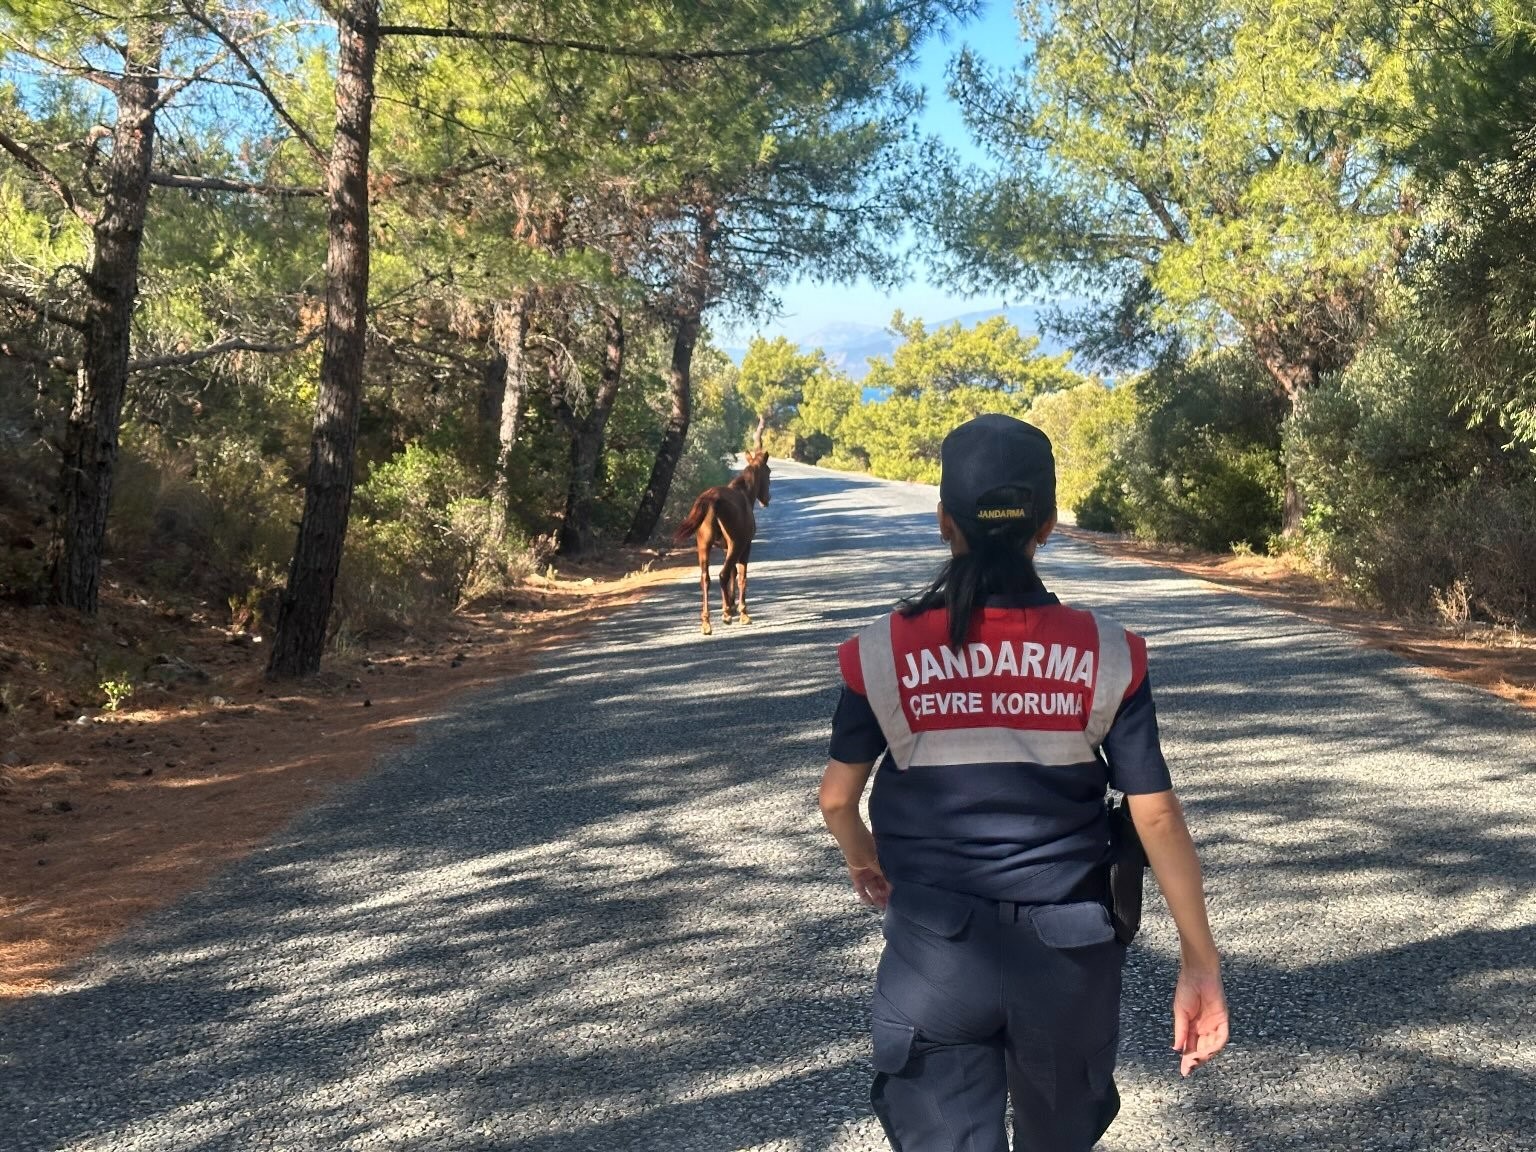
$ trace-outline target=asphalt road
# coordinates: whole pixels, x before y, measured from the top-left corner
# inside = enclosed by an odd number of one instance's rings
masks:
[[[692,578],[607,621],[524,677],[431,722],[414,745],[277,836],[267,848],[86,963],[61,990],[0,1012],[0,1149],[189,1149],[848,1150],[884,1147],[867,1110],[866,1003],[878,947],[878,919],[853,901],[813,805],[836,688],[833,644],[929,576],[939,558],[932,491],[775,464],[772,507],[762,513],[751,587],[755,624],[699,636]],[[1230,1050],[1187,1082],[1177,1078],[1166,1015],[1177,951],[1159,905],[1130,956],[1120,1078],[1126,1107],[1103,1147],[1113,1152],[1536,1148],[1536,722],[1508,704],[1445,682],[1333,632],[1179,575],[1054,541],[1040,557],[1046,580],[1070,602],[1105,607],[1148,638],[1167,752],[1202,849],[1234,1016]]]

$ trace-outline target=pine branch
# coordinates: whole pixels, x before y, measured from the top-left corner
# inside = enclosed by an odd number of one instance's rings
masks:
[[[0,284],[0,300],[5,300],[25,308],[44,320],[59,323],[79,331],[84,331],[86,326],[84,320],[45,303],[39,302],[26,293]]]
[[[323,169],[328,163],[328,154],[289,112],[281,100],[266,82],[256,65],[244,51],[242,46],[213,20],[204,14],[189,8],[188,15],[221,42],[245,69],[274,112],[306,147]]]
[[[71,212],[88,226],[94,228],[96,222],[95,215],[80,205],[72,190],[50,169],[25,146],[0,130],[0,147],[13,156],[21,165],[34,173],[66,206]]]
[[[239,181],[218,177],[194,176],[176,173],[155,172],[150,175],[150,183],[158,186],[200,191],[228,192],[280,198],[317,198],[324,195],[324,189],[293,186],[283,186]]]
[[[929,0],[907,0],[888,9],[880,8],[864,17],[816,34],[792,40],[726,48],[679,49],[671,48],[642,48],[572,39],[543,37],[503,31],[477,31],[463,28],[411,25],[380,25],[378,31],[381,36],[456,40],[483,43],[506,43],[535,48],[584,52],[615,57],[670,62],[690,62],[761,57],[795,53],[842,37],[869,30],[877,24],[904,16],[927,7]]]
[[[54,355],[21,342],[7,339],[0,339],[0,356],[24,361],[55,369],[62,372],[71,373],[77,370],[79,363],[68,358]]]
[[[324,329],[317,329],[299,341],[284,344],[252,342],[241,338],[236,338],[193,351],[130,361],[127,368],[130,374],[172,367],[185,367],[228,352],[245,351],[262,354],[285,354],[300,350],[317,340]]]

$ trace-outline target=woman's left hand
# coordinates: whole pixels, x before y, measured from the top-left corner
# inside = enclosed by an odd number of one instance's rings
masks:
[[[856,895],[861,903],[884,909],[887,904],[891,887],[877,863],[872,865],[862,866],[849,865],[848,869]]]

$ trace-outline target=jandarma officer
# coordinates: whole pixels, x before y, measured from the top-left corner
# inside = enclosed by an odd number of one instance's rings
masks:
[[[1007,416],[984,415],[953,430],[942,444],[939,525],[953,556],[932,586],[842,645],[838,653],[843,685],[820,795],[822,814],[843,851],[858,898],[886,909],[873,1010],[874,1108],[896,1152],[1006,1152],[1005,1104],[1012,1095],[1015,1152],[1086,1152],[1106,1130],[1120,1107],[1114,1081],[1124,947],[1117,939],[1107,906],[1109,842],[1106,789],[1127,793],[1131,817],[1179,931],[1182,961],[1173,999],[1173,1041],[1184,1076],[1226,1045],[1228,1022],[1216,948],[1209,928],[1198,860],[1159,745],[1143,640],[1098,615],[1064,606],[1044,588],[1033,567],[1033,554],[1055,528],[1055,474],[1050,442],[1040,430]],[[872,834],[857,805],[874,764],[884,754],[869,804]]]

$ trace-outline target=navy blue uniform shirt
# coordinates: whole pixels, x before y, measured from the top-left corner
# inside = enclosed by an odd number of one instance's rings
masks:
[[[1084,669],[1095,623],[1089,614],[1068,609],[1041,586],[1033,596],[1002,604],[992,599],[976,616],[962,653],[945,656],[947,621],[943,609],[891,622],[904,718],[922,733],[923,749],[906,769],[898,767],[864,686],[857,643],[842,652],[844,683],[833,720],[830,756],[848,764],[881,761],[869,803],[880,863],[887,876],[999,900],[1047,904],[1066,898],[1104,862],[1109,844],[1103,802],[1106,786],[1132,795],[1165,791],[1172,785],[1158,739],[1156,718],[1141,639],[1126,633],[1131,657],[1127,686],[1095,756],[1081,740],[1094,675],[1103,671],[1103,658]],[[972,752],[975,735],[1000,734],[1001,746],[1022,749],[1016,754]],[[990,676],[998,653],[1023,668],[1018,679]],[[987,713],[1007,702],[1030,701],[1042,715]],[[1066,730],[1077,732],[1076,751],[1060,752]],[[936,712],[953,708],[963,715],[935,719]]]

